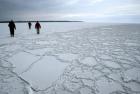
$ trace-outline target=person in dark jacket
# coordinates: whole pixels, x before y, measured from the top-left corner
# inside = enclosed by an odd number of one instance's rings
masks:
[[[31,29],[32,23],[30,22],[28,22],[29,29]]]
[[[39,22],[37,21],[35,25],[35,29],[37,30],[37,34],[40,34],[40,30],[41,26]]]
[[[16,30],[16,26],[13,20],[11,20],[8,25],[10,30],[10,33],[11,37],[14,37],[14,33],[15,31],[13,30]]]

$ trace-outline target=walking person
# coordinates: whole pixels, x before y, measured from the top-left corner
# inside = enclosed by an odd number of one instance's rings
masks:
[[[37,21],[35,25],[35,29],[37,30],[37,34],[40,34],[40,30],[41,26],[39,22]]]
[[[16,26],[13,20],[11,20],[8,25],[10,30],[10,33],[11,37],[14,37],[14,33],[15,31],[13,30],[16,30]]]
[[[30,22],[28,22],[29,29],[31,29],[32,23]]]

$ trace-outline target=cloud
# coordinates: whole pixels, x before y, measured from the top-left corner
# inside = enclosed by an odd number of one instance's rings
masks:
[[[67,2],[66,5],[72,5],[76,4],[81,0],[71,0]]]
[[[140,4],[125,4],[127,5],[116,6],[110,7],[112,8],[109,7],[104,10],[104,12],[101,12],[105,15],[108,15],[106,14],[111,15],[130,15],[135,14],[136,15],[140,15],[140,9],[139,11],[140,7]]]
[[[0,0],[0,20],[3,19],[9,19],[14,18],[18,20],[23,19],[31,19],[51,20],[55,19],[60,20],[66,19],[67,20],[73,20],[71,19],[78,20],[92,20],[99,19],[97,20],[104,19],[109,19],[109,17],[112,21],[114,19],[111,19],[115,17],[115,19],[124,17],[131,18],[133,16],[135,17],[140,15],[140,2],[137,0],[68,0],[70,1],[66,0]]]
[[[91,0],[89,1],[93,4],[105,1],[103,0]]]

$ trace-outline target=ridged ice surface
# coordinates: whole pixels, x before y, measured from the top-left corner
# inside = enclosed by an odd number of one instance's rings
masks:
[[[68,32],[58,32],[50,33],[42,32],[38,35],[31,31],[19,34],[14,38],[6,37],[0,37],[0,94],[140,94],[140,24],[123,24],[121,25],[113,25],[94,27],[89,27],[82,29],[72,30]]]

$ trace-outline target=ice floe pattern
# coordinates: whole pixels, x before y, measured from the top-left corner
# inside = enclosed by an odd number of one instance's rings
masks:
[[[0,43],[0,59],[1,57],[0,66],[0,94],[29,94],[26,92],[30,92],[30,94],[140,94],[140,25],[134,24],[130,24],[128,25],[118,25],[106,26],[94,28],[87,28],[79,30],[68,32],[58,32],[50,34],[34,35],[28,34],[22,34],[12,39],[6,40],[8,39],[1,39],[6,42]],[[48,82],[46,82],[47,76],[52,77],[51,84]],[[53,71],[58,71],[55,77],[48,73],[53,73]],[[34,80],[37,84],[38,82],[38,87],[32,85],[32,81],[34,84]],[[43,84],[43,88],[39,88],[39,83]],[[56,62],[61,65],[55,66]],[[42,78],[40,82],[36,79],[39,79]],[[25,63],[21,65],[17,63]],[[54,65],[54,69],[53,67],[52,63]],[[46,88],[44,88],[45,86],[46,83]]]

